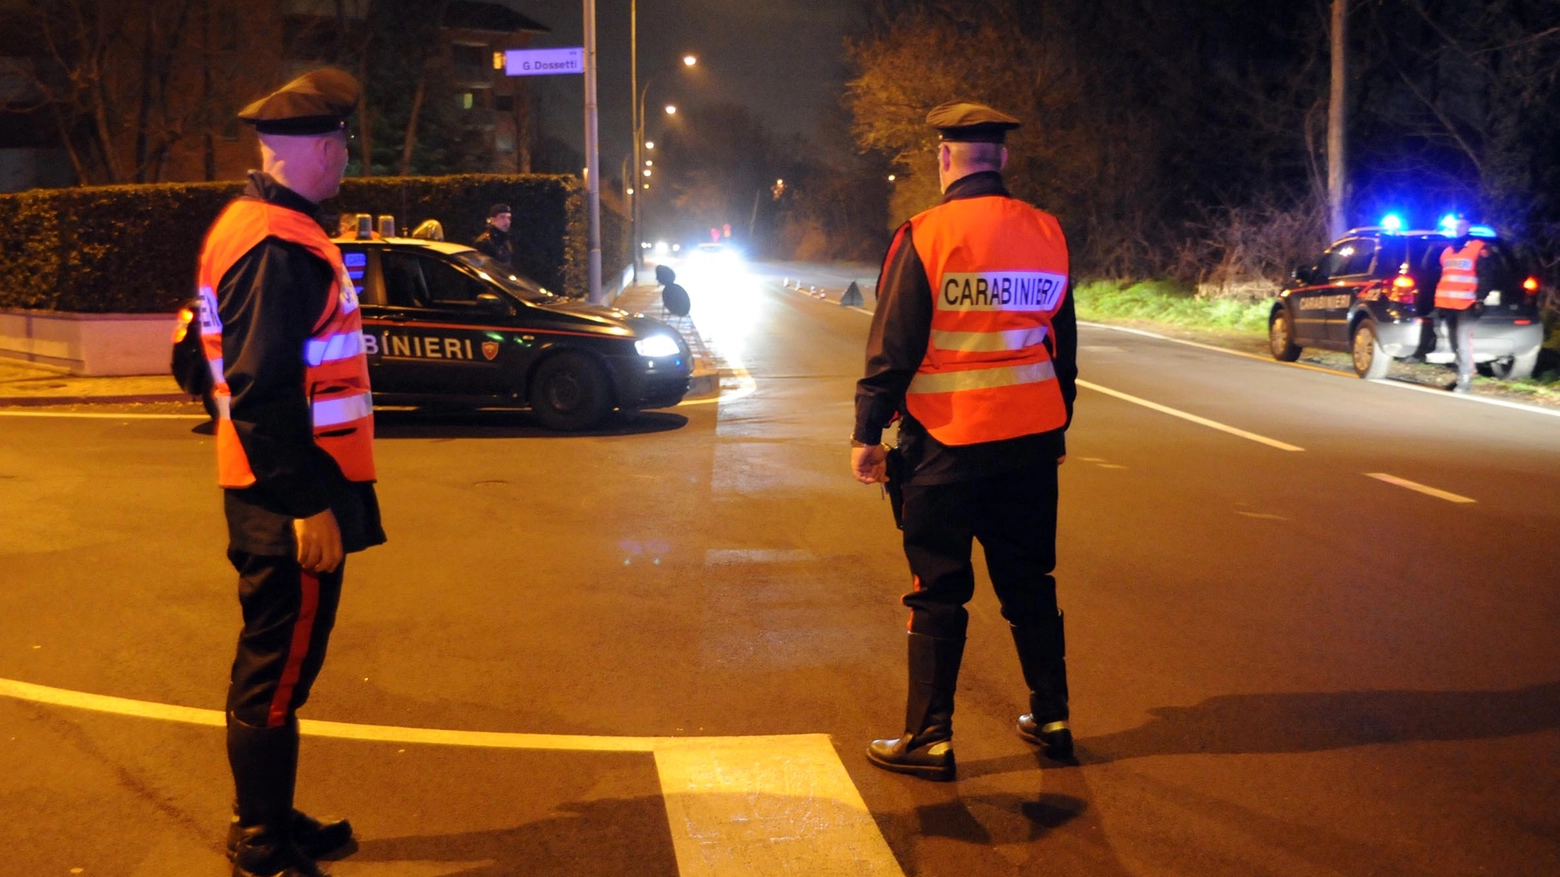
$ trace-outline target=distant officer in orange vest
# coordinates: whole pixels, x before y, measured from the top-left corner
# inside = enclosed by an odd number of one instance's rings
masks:
[[[1008,159],[1004,136],[1020,122],[980,103],[947,103],[932,110],[926,122],[941,133],[938,156],[943,202],[900,226],[883,261],[864,377],[857,384],[851,466],[857,481],[884,484],[901,496],[903,542],[914,584],[902,601],[911,609],[908,643],[909,689],[903,734],[871,742],[867,758],[884,769],[942,781],[956,776],[951,721],[973,587],[972,540],[981,540],[992,581],[1012,633],[1030,694],[1030,710],[1017,718],[1017,733],[1055,759],[1069,758],[1072,750],[1063,632],[1054,579],[1058,476],[1076,391],[1076,322],[1069,287],[1069,253],[1057,219],[1010,196],[1000,173]],[[881,442],[882,430],[899,417],[899,445],[890,453]]]
[[[219,485],[224,488],[230,560],[238,572],[243,621],[227,697],[227,749],[235,785],[235,811],[227,842],[234,875],[317,875],[316,859],[353,849],[352,828],[345,820],[320,823],[293,808],[299,740],[297,716],[323,663],[340,596],[344,555],[385,541],[374,487],[373,418],[356,292],[337,248],[320,224],[318,203],[337,194],[348,157],[346,122],[362,95],[358,83],[342,70],[322,69],[304,75],[238,113],[259,135],[263,170],[251,173],[245,193],[226,207],[207,234],[198,266],[202,341],[214,382]]]
[[[1465,393],[1470,391],[1474,369],[1473,350],[1473,332],[1483,309],[1478,270],[1485,248],[1483,241],[1469,236],[1471,225],[1464,217],[1456,215],[1452,231],[1453,240],[1440,255],[1441,276],[1435,290],[1435,306],[1446,328],[1449,340],[1454,347],[1457,375],[1455,383],[1450,387],[1454,392]]]

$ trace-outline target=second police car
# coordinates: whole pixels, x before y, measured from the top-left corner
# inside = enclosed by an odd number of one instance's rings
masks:
[[[1353,229],[1327,249],[1315,264],[1299,267],[1273,302],[1268,323],[1271,354],[1281,361],[1295,361],[1306,346],[1350,352],[1356,374],[1363,378],[1383,378],[1393,358],[1450,364],[1456,356],[1443,324],[1435,318],[1434,298],[1441,271],[1440,256],[1451,240],[1447,230],[1406,231],[1390,216],[1381,226]],[[1525,274],[1513,249],[1488,227],[1476,226],[1471,233],[1486,244],[1479,277],[1488,285],[1474,334],[1474,359],[1483,373],[1500,378],[1527,378],[1533,373],[1544,337],[1538,302],[1539,281]]]
[[[364,342],[376,404],[445,407],[527,407],[548,428],[580,431],[599,425],[611,412],[670,407],[680,403],[690,386],[692,355],[677,331],[657,320],[558,296],[468,246],[418,238],[377,238],[338,240],[362,308]],[[209,400],[210,387],[196,332],[187,330],[193,315],[186,308],[176,330],[172,370],[184,391]]]

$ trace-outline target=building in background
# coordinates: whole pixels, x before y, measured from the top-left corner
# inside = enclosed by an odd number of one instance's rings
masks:
[[[367,84],[359,152],[350,173],[530,172],[534,114],[524,81],[505,76],[497,59],[507,49],[522,48],[547,27],[500,3],[471,0],[41,0],[0,6],[0,191],[73,185],[240,179],[255,164],[254,134],[234,116],[246,102],[307,69],[330,63],[352,71]]]

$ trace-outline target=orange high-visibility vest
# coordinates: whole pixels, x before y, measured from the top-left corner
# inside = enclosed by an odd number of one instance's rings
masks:
[[[1439,257],[1443,272],[1435,290],[1435,306],[1439,308],[1463,310],[1472,306],[1477,299],[1478,283],[1476,264],[1484,248],[1484,242],[1471,239],[1459,251],[1448,245]]]
[[[940,443],[962,445],[996,441],[1060,429],[1068,419],[1046,340],[1054,317],[1068,292],[1069,254],[1057,219],[1018,200],[1000,195],[953,200],[911,218],[911,235],[932,288],[934,307],[928,349],[906,393],[906,408]]]
[[[239,489],[257,483],[230,416],[231,393],[225,377],[221,323],[215,289],[237,261],[269,236],[301,245],[331,265],[334,275],[327,306],[315,321],[312,334],[298,354],[305,361],[305,392],[311,408],[314,442],[330,454],[348,480],[360,483],[376,480],[372,449],[373,421],[368,368],[362,345],[361,318],[355,289],[342,261],[340,250],[311,218],[299,212],[251,199],[232,201],[210,229],[200,258],[198,273],[201,343],[211,372],[218,416],[216,436],[219,486]]]

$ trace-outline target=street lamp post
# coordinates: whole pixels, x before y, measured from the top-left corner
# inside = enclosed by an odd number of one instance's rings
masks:
[[[651,75],[642,90],[637,87],[637,0],[631,0],[631,108],[633,116],[632,127],[634,142],[632,152],[636,183],[630,203],[630,213],[633,278],[637,284],[642,252],[640,196],[645,187],[640,177],[644,166],[643,151],[645,147],[645,102],[650,87],[660,74]],[[697,57],[690,54],[681,58],[684,67],[692,67],[697,65]]]

